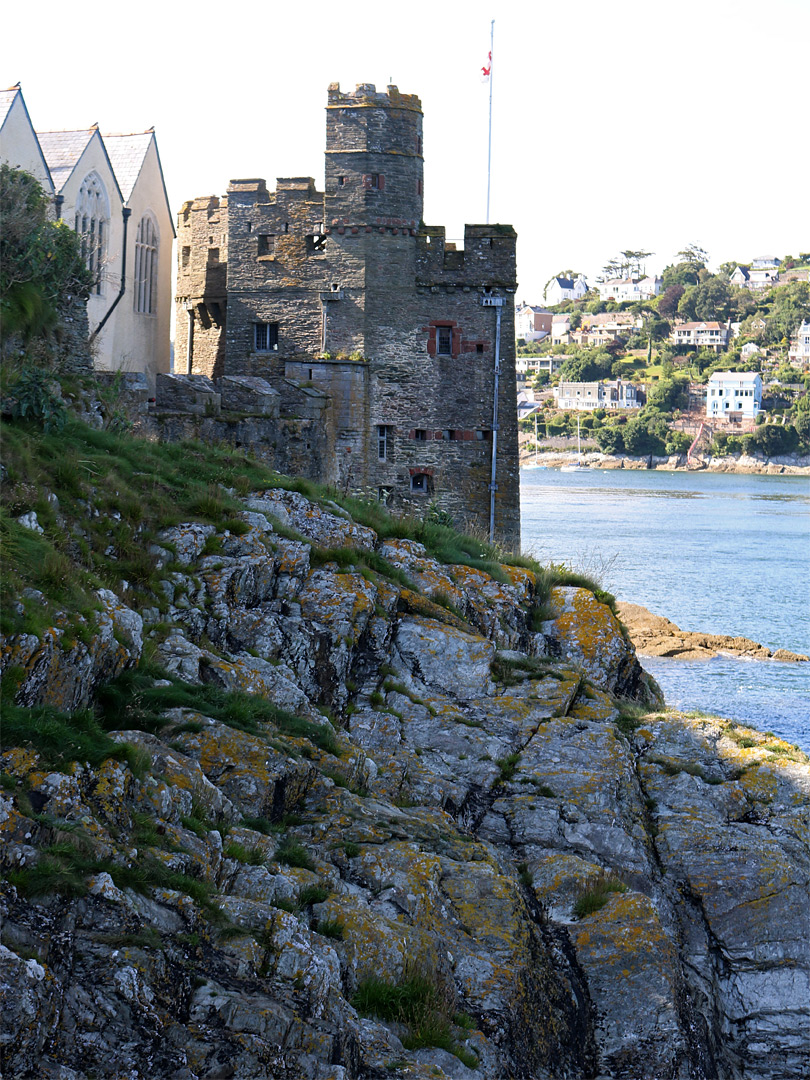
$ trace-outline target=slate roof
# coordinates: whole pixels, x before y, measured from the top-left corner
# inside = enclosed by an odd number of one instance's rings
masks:
[[[743,371],[723,371],[713,373],[709,381],[719,382],[728,381],[738,381],[742,379],[748,379],[755,380],[758,374],[757,372]]]
[[[72,173],[78,161],[96,130],[95,128],[72,131],[36,132],[39,143],[53,180],[55,191],[60,192]]]
[[[689,331],[696,330],[721,330],[726,328],[717,321],[711,321],[709,322],[692,322],[676,325],[674,328],[675,332],[685,330]]]
[[[10,110],[16,96],[21,92],[19,88],[15,87],[0,92],[0,126],[1,128]]]
[[[560,287],[564,289],[573,289],[575,283],[571,279],[563,277],[558,277],[554,280],[556,280]]]
[[[128,202],[139,175],[150,143],[154,136],[152,131],[142,133],[125,135],[104,134],[103,140],[125,203]]]
[[[586,316],[582,322],[588,321],[591,326],[609,325],[610,324],[632,326],[635,321],[635,316],[630,312],[606,312],[590,316]]]

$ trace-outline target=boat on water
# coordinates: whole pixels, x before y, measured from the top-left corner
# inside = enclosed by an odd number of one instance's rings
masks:
[[[560,472],[572,472],[585,471],[590,467],[582,460],[580,426],[580,418],[578,415],[577,420],[577,461],[561,466]]]

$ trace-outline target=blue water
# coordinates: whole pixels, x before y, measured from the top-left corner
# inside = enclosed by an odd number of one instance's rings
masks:
[[[770,647],[810,654],[810,477],[801,477],[622,470],[563,473],[556,469],[524,470],[521,475],[523,547],[544,562],[560,562],[594,575],[621,600],[639,603],[684,629],[749,637]],[[771,731],[810,750],[810,665],[732,660],[680,661],[663,658],[642,658],[643,665],[658,680],[671,707],[706,710]]]

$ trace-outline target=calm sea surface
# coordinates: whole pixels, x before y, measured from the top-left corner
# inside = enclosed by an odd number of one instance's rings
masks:
[[[561,562],[594,575],[621,600],[638,603],[676,623],[681,629],[747,636],[768,646],[810,654],[810,477],[796,477],[623,470],[562,473],[554,468],[521,472],[523,547],[544,562]],[[642,658],[643,665],[658,680],[671,707],[709,711],[774,732],[810,751],[810,665],[731,660],[680,661],[663,658]]]

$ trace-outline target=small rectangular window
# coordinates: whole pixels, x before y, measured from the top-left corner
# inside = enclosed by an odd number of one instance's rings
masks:
[[[377,434],[378,460],[387,462],[390,451],[389,440],[389,434],[390,430],[388,426],[384,425],[377,425]]]
[[[413,493],[426,494],[430,494],[431,484],[431,480],[429,475],[425,473],[414,473],[410,479],[410,489]]]
[[[427,433],[426,429],[415,429],[414,433],[414,437],[415,441],[426,441]]]
[[[208,265],[215,265],[219,264],[219,259],[220,253],[219,248],[208,248]]]
[[[277,351],[278,347],[278,323],[256,323],[254,326],[254,335],[255,352]]]
[[[257,254],[260,256],[274,255],[275,251],[275,236],[271,234],[258,234]]]
[[[183,246],[182,251],[182,265],[183,269],[187,269],[189,265],[190,261],[190,256],[191,250],[190,246]]]
[[[372,174],[363,174],[363,185],[366,189],[383,190],[385,185],[384,176],[381,174],[374,173]]]
[[[450,356],[452,352],[452,328],[448,326],[439,326],[436,330],[436,351],[437,355]]]

